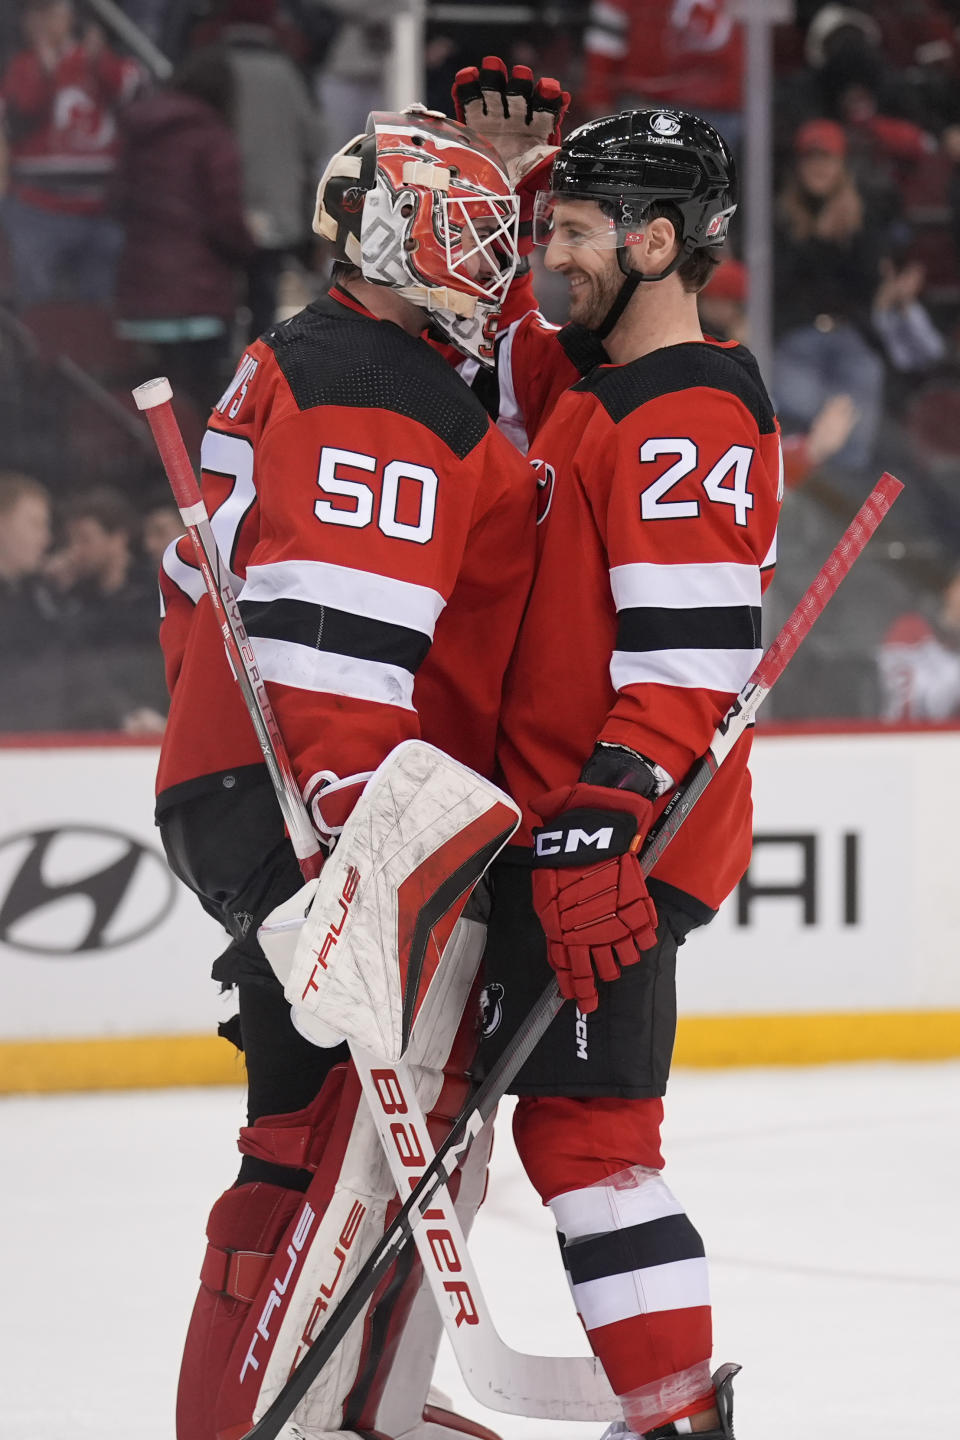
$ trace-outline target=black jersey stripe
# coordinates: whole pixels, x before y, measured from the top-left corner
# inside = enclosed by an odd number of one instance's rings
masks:
[[[397,666],[415,674],[430,648],[431,638],[418,630],[358,615],[327,606],[288,598],[262,602],[240,602],[240,610],[249,635],[295,643],[309,648]]]
[[[619,611],[616,646],[617,651],[639,652],[681,649],[758,649],[761,644],[761,607],[743,606],[713,606],[684,609],[653,607],[626,608]]]
[[[565,1267],[574,1285],[674,1262],[704,1258],[705,1252],[702,1239],[685,1213],[661,1217],[642,1223],[568,1244],[564,1252]]]

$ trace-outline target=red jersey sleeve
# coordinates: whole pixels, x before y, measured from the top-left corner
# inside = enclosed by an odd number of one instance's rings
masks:
[[[678,394],[661,395],[638,408],[614,428],[603,411],[585,433],[580,450],[590,470],[590,500],[609,564],[610,584],[618,621],[609,674],[617,697],[597,738],[636,750],[661,765],[676,781],[705,750],[721,718],[761,657],[761,598],[772,571],[781,482],[779,437],[774,427],[762,435],[752,412],[734,393],[706,386]]]

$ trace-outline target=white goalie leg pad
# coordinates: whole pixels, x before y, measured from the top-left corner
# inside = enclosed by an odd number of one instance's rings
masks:
[[[379,1433],[401,1440],[448,1440],[456,1431],[443,1424],[440,1416],[431,1417],[425,1406],[443,1410],[450,1410],[449,1398],[432,1392],[430,1387],[443,1328],[441,1317],[428,1279],[424,1276],[398,1345],[390,1379],[375,1413],[372,1428]],[[455,1209],[464,1233],[468,1234],[483,1198],[493,1131],[492,1120],[475,1141],[463,1165]]]
[[[333,1196],[319,1220],[293,1293],[287,1297],[280,1328],[260,1382],[254,1417],[264,1413],[383,1233],[387,1207],[396,1195],[396,1187],[368,1106],[359,1106]],[[485,926],[477,921],[460,919],[447,946],[448,957],[431,992],[423,1024],[417,1028],[401,1073],[424,1113],[434,1110],[446,1079],[444,1069],[465,1013],[484,942]],[[311,1440],[332,1431],[342,1431],[344,1402],[355,1386],[365,1354],[366,1311],[356,1321],[295,1412],[292,1421]],[[404,1386],[403,1416],[411,1415],[419,1395],[419,1417],[426,1399],[435,1348],[430,1340],[422,1360]],[[398,1366],[392,1364],[389,1389],[392,1397]]]
[[[304,923],[297,936],[292,964],[283,981],[300,1032],[312,1037],[310,1016],[321,1022],[321,1037],[341,1036],[393,1063],[401,1058],[409,1045],[413,1025],[435,979],[446,941],[475,883],[518,826],[519,809],[502,791],[443,752],[420,741],[408,741],[395,748],[371,778],[322,871]],[[290,935],[297,919],[286,906],[268,918],[259,937],[270,956],[273,936]]]

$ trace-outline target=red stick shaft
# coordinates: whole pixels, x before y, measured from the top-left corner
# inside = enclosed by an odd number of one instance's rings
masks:
[[[776,681],[856,560],[903,487],[902,483],[886,471],[859,510],[798,605],[762,658],[748,682],[769,689]]]
[[[167,380],[159,378],[138,387],[133,393],[138,407],[145,412],[172,491],[195,550],[197,561],[221,630],[228,659],[250,714],[302,872],[307,879],[317,876],[324,856],[302,799],[283,739],[248,637],[210,525],[206,508],[172,406],[172,390]]]

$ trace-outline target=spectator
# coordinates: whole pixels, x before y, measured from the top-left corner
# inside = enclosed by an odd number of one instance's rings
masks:
[[[326,7],[342,20],[328,52],[325,65],[318,79],[318,92],[323,114],[326,150],[341,148],[354,136],[364,132],[368,112],[384,108],[386,101],[385,61],[389,53],[390,37],[390,21],[400,6],[396,0],[327,0]],[[420,98],[411,94],[409,102]]]
[[[727,0],[593,0],[585,36],[586,68],[582,104],[587,118],[609,114],[620,109],[661,104],[694,111],[715,125],[734,150],[739,146],[742,128],[743,35]]]
[[[712,338],[724,342],[734,340],[746,344],[747,322],[746,310],[747,290],[747,274],[744,264],[733,257],[725,257],[712,273],[704,288],[698,295],[698,308],[704,332]]]
[[[138,516],[119,492],[103,486],[72,499],[64,513],[65,546],[52,558],[47,571],[62,590],[69,615],[69,633],[74,644],[99,649],[128,644],[155,645],[159,621],[155,582],[134,554],[133,541],[138,529]]]
[[[918,721],[942,722],[960,715],[960,572],[949,580],[941,595],[936,615],[933,619],[918,611],[901,615],[887,631],[877,656],[882,699],[882,718],[891,723]]]
[[[97,302],[111,299],[121,233],[107,212],[107,183],[116,159],[116,107],[136,90],[141,72],[135,62],[121,58],[106,45],[101,29],[91,24],[78,40],[72,0],[25,0],[21,24],[27,47],[14,54],[0,81],[0,108],[10,147],[10,189],[3,203],[2,221],[10,247],[17,305],[24,307],[57,297]]]
[[[864,200],[846,164],[846,139],[843,129],[833,121],[818,118],[801,126],[794,139],[795,165],[778,198],[775,250],[775,319],[778,335],[774,358],[774,379],[778,408],[785,430],[807,430],[827,399],[841,393],[851,396],[858,420],[834,462],[842,469],[861,471],[870,459],[881,411],[885,378],[883,361],[871,342],[871,308],[879,283],[883,243],[867,215]]]
[[[309,222],[319,173],[319,124],[315,105],[302,75],[288,54],[278,46],[273,25],[278,0],[230,0],[222,33],[233,72],[236,92],[235,127],[240,150],[246,220],[256,246],[247,269],[247,304],[250,311],[249,337],[252,341],[271,326],[276,318],[278,282],[287,257],[310,242]]]
[[[184,526],[177,507],[168,496],[159,496],[145,509],[141,529],[141,546],[148,563],[154,572],[159,571],[166,548],[184,533]]]
[[[144,367],[164,375],[204,416],[223,388],[243,270],[254,248],[243,214],[239,152],[230,125],[233,106],[233,74],[225,52],[211,48],[192,52],[174,74],[169,86],[138,99],[125,111],[116,190],[117,210],[127,229],[118,277],[117,300],[119,334],[145,345]]]
[[[64,685],[62,673],[63,629],[59,603],[43,576],[43,563],[51,539],[49,492],[33,478],[15,471],[0,472],[0,662],[3,668],[3,682],[0,686],[0,731],[18,732],[62,727]]]
[[[782,436],[785,485],[789,488],[797,487],[843,448],[855,424],[857,413],[851,396],[838,394],[827,399],[813,418],[808,431]],[[715,270],[697,300],[704,333],[721,342],[734,341],[748,345],[749,338],[746,309],[747,273],[742,263],[732,258],[725,258]]]
[[[0,650],[5,664],[13,655],[34,655],[57,638],[57,605],[42,577],[43,561],[51,542],[51,509],[49,496],[45,488],[29,476],[13,472],[0,472]]]
[[[899,272],[888,258],[881,261],[881,282],[873,298],[872,311],[873,325],[882,342],[889,361],[896,371],[914,374],[932,369],[944,359],[947,351],[946,343],[920,299],[925,277],[923,267],[918,264],[906,264]]]

